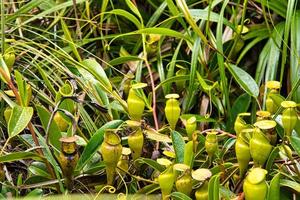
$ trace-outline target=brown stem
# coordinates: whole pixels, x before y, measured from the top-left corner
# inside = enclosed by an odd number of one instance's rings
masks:
[[[237,200],[243,200],[245,196],[244,192],[242,193],[238,196]]]
[[[125,173],[138,181],[141,181],[153,184],[158,184],[158,182],[143,178],[144,177],[136,176],[131,174],[127,171],[119,167],[117,167],[118,169],[119,170]]]
[[[76,31],[78,35],[80,40],[82,40],[82,34],[80,28],[80,24],[78,19],[78,15],[76,5],[76,3],[77,5],[76,0],[73,0],[73,7],[76,20],[75,19],[76,23]]]
[[[29,121],[28,127],[31,134],[34,142],[36,146],[39,146],[39,142],[37,137],[36,136],[35,132],[34,131],[33,124],[30,122]],[[43,153],[41,149],[39,148],[35,150],[41,155],[43,155]]]
[[[15,96],[17,102],[20,106],[22,104],[21,102],[21,98],[19,94],[18,90],[13,83],[10,78],[2,68],[0,68],[0,73],[7,83],[9,87],[13,92]],[[40,146],[38,140],[38,139],[34,131],[33,124],[30,122],[29,121],[28,127],[31,134],[34,142],[36,146]],[[48,161],[45,161],[46,166],[52,177],[52,178],[56,179],[53,169]],[[44,155],[41,149],[39,148],[36,149],[36,150],[38,154],[44,157]],[[59,193],[60,191],[60,189],[58,184],[56,184],[56,188]]]
[[[291,161],[293,163],[295,164],[293,164],[294,168],[295,171],[299,178],[300,176],[300,172],[298,168],[297,164],[291,154],[289,154],[289,151],[285,145],[283,145],[283,147],[288,157]]]
[[[236,138],[236,135],[234,135],[228,132],[218,129],[207,129],[203,131],[202,130],[201,134],[207,133],[208,132],[215,131],[221,134],[227,135],[228,136],[232,138]]]
[[[132,0],[132,2],[133,2],[136,7],[137,5],[136,0]]]
[[[151,68],[147,60],[148,59],[145,59],[145,63],[147,67],[149,74],[151,83],[152,93],[152,101],[153,117],[156,131],[157,130],[159,129],[159,128],[157,116],[156,111],[156,99],[155,86],[153,77],[152,73]]]
[[[4,78],[7,83],[9,87],[13,92],[15,96],[16,100],[18,104],[21,104],[21,99],[17,89],[12,82],[10,78],[2,68],[0,68],[0,73],[3,78]]]
[[[145,63],[149,73],[151,83],[152,93],[152,102],[153,116],[155,127],[156,130],[160,129],[159,128],[157,116],[156,109],[156,99],[155,86],[153,77],[152,73],[151,68],[147,60],[147,58],[145,58]],[[157,142],[156,145],[155,151],[158,151],[159,147],[159,142]],[[147,57],[146,55],[145,57]]]

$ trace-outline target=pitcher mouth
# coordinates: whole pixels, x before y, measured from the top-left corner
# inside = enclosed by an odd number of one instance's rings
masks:
[[[72,143],[77,141],[79,139],[75,136],[70,136],[72,137],[62,137],[58,140],[61,142],[66,143]]]
[[[121,141],[120,137],[116,134],[114,129],[107,129],[105,130],[105,134],[104,138],[105,142],[109,144],[114,146],[120,144],[121,142]]]
[[[271,113],[267,111],[259,110],[261,111],[257,111],[256,114],[259,118],[260,117],[267,118],[271,116]]]
[[[71,136],[73,137],[63,137],[58,140],[61,142],[62,152],[66,154],[73,154],[77,152],[77,146],[76,142],[78,138],[75,136]]]

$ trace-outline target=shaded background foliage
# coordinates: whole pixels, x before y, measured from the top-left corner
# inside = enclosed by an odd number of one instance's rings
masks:
[[[182,119],[187,119],[187,114],[194,114],[201,123],[200,129],[213,128],[233,132],[233,123],[239,113],[248,111],[254,114],[250,122],[254,122],[255,111],[265,107],[266,93],[265,83],[270,80],[278,80],[283,85],[279,93],[296,102],[300,100],[299,78],[300,32],[300,19],[299,0],[268,1],[264,0],[227,1],[216,0],[198,1],[171,0],[123,1],[89,1],[85,0],[53,1],[32,0],[30,1],[2,1],[1,10],[1,51],[5,61],[5,55],[15,55],[15,64],[8,66],[13,80],[17,80],[17,76],[31,86],[32,92],[28,106],[33,107],[34,113],[31,122],[39,139],[40,144],[45,150],[44,155],[54,167],[55,179],[59,177],[61,172],[44,138],[50,115],[61,100],[66,102],[59,107],[72,113],[78,122],[77,133],[81,138],[83,143],[79,150],[85,155],[77,166],[77,174],[85,167],[87,175],[103,170],[103,163],[98,163],[96,167],[86,166],[101,143],[101,127],[111,121],[111,128],[117,128],[121,122],[113,120],[129,120],[126,100],[130,86],[135,82],[147,83],[143,97],[146,103],[144,118],[148,126],[164,131],[166,123],[164,112],[165,95],[171,93],[179,93],[182,110]],[[19,157],[9,159],[4,162],[20,160],[26,158],[39,159],[37,163],[22,162],[22,167],[29,166],[28,170],[20,169],[12,176],[24,175],[12,178],[16,185],[35,183],[39,186],[36,176],[46,181],[52,179],[43,170],[47,167],[36,154],[20,153],[35,146],[27,129],[14,135],[9,134],[7,122],[1,117],[2,144],[13,139],[4,152],[20,152]],[[13,107],[15,99],[8,91],[8,87],[2,80],[1,85],[1,112],[3,117],[8,104]],[[58,140],[61,135],[58,125],[53,122],[49,129],[51,147],[59,152],[60,148]],[[77,102],[75,107],[69,105],[75,102],[60,99],[64,94],[72,95]],[[144,155],[151,156],[155,143],[151,141]],[[299,184],[299,177],[287,177]],[[70,122],[67,116],[61,113],[63,120]],[[232,151],[232,142],[224,141]],[[10,172],[15,164],[11,162],[8,166]],[[23,191],[15,189],[16,195],[21,195]],[[20,89],[22,81],[14,81]],[[183,126],[180,122],[177,129],[182,131]],[[132,185],[131,192],[135,192],[137,187]],[[20,92],[22,99],[29,96]],[[68,133],[71,134],[71,125],[68,125]],[[100,160],[99,154],[92,159]],[[88,148],[83,146],[96,142]],[[229,160],[235,160],[231,153]],[[295,190],[300,191],[298,184]]]

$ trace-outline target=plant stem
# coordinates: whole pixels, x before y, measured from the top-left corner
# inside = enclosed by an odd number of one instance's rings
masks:
[[[5,15],[4,17],[5,11],[4,4],[4,0],[1,0],[1,52],[3,56],[4,54],[5,49],[4,43],[5,45]]]
[[[218,21],[216,38],[217,42],[217,49],[219,49],[219,51],[217,55],[217,61],[218,61],[220,77],[222,86],[224,99],[227,113],[228,113],[227,116],[228,120],[231,121],[231,114],[230,116],[231,111],[231,107],[230,103],[229,94],[228,83],[225,70],[223,51],[223,44],[222,40],[223,26],[223,17],[225,8],[229,1],[230,0],[225,0],[223,3],[220,14],[220,17]]]
[[[9,87],[13,92],[17,101],[18,104],[21,105],[21,98],[19,94],[18,90],[14,85],[10,78],[2,68],[0,68],[0,73],[7,83]],[[39,142],[34,130],[33,125],[31,122],[29,122],[28,127],[31,134],[34,142],[36,146],[40,146],[39,143]],[[49,162],[47,161],[45,161],[46,166],[49,172],[54,179],[56,178],[53,170]],[[36,150],[38,154],[44,157],[43,151],[40,148],[36,149]],[[56,188],[59,193],[60,191],[60,189],[58,185],[56,183]],[[5,142],[8,143],[9,139]],[[0,155],[2,155],[2,150]]]
[[[3,146],[1,150],[0,155],[0,157],[3,153],[10,140],[10,138],[8,138]]]
[[[221,134],[227,135],[227,136],[232,138],[236,138],[236,135],[231,134],[231,133],[218,129],[207,129],[203,131],[202,130],[201,134],[207,133],[208,132],[215,131]]]
[[[153,184],[158,184],[158,182],[152,181],[148,179],[145,179],[139,176],[136,176],[131,174],[127,171],[121,168],[117,167],[118,169],[124,172],[135,179],[139,181],[142,181],[147,182]]]
[[[247,9],[248,0],[245,0],[243,4],[243,8],[241,21],[241,25],[240,30],[239,29],[234,40],[234,42],[233,46],[232,46],[228,56],[228,59],[231,59],[232,53],[233,53],[235,48],[237,44],[240,39],[240,36],[242,32],[244,25],[245,17]]]
[[[148,70],[151,84],[152,92],[152,108],[153,118],[155,126],[155,129],[158,130],[159,128],[157,116],[156,109],[156,98],[155,85],[153,77],[151,68],[147,58],[147,53],[145,44],[146,42],[145,34],[142,34],[143,44],[143,49],[144,59],[147,69]],[[157,152],[159,148],[159,142],[156,143],[155,151],[153,153],[152,157],[154,156],[155,152]]]
[[[300,176],[300,172],[298,168],[297,164],[291,154],[290,154],[288,149],[287,149],[286,145],[283,145],[283,147],[285,151],[286,154],[293,164],[295,171],[298,176],[299,178]]]
[[[151,83],[152,93],[152,101],[153,117],[156,131],[157,130],[159,129],[159,128],[157,116],[156,109],[156,97],[155,88],[154,81],[152,73],[151,68],[147,60],[147,57],[145,60],[145,63],[149,72],[150,79]]]

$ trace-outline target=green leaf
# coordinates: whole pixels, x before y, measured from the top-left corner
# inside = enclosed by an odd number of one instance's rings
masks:
[[[50,9],[56,5],[55,1],[53,0],[48,0],[46,1],[42,1],[42,3],[38,5],[39,8],[44,11],[48,9]]]
[[[22,107],[17,105],[13,107],[12,111],[8,124],[8,133],[10,138],[11,138],[17,135],[26,128],[26,127],[30,121],[33,115],[33,108],[31,107]]]
[[[183,17],[177,17],[181,14],[180,13],[173,1],[174,0],[166,0],[170,13],[174,16],[176,16],[176,18],[185,29],[187,28],[185,23],[183,19],[181,18]]]
[[[277,145],[271,152],[268,158],[266,165],[266,169],[269,173],[270,172],[272,167],[274,164],[275,159],[278,157],[279,153],[279,148]]]
[[[14,153],[10,153],[5,155],[0,156],[0,163],[9,162],[17,161],[27,159],[31,159],[39,161],[43,161],[44,158],[39,155],[35,153],[29,152],[12,152]]]
[[[198,26],[196,22],[192,17],[189,9],[187,5],[185,0],[176,0],[177,6],[179,7],[183,14],[186,20],[190,25],[194,31],[199,37],[199,41],[201,39],[202,42],[206,44],[208,44],[208,41],[205,36],[201,30]]]
[[[176,163],[183,163],[184,161],[184,151],[185,143],[182,136],[181,135],[181,134],[176,131],[173,131],[171,132],[172,142],[175,152],[176,156]]]
[[[191,167],[192,168],[193,168],[194,160],[194,156],[193,145],[194,147],[193,141],[190,141],[185,144],[184,153],[184,164],[185,164]]]
[[[35,161],[30,164],[28,168],[29,172],[33,174],[34,175],[42,176],[47,178],[51,179],[51,175],[49,173],[45,164],[46,163],[40,162]]]
[[[220,174],[216,174],[218,175],[214,175],[209,181],[208,190],[208,200],[219,200],[219,196],[220,180]]]
[[[248,109],[250,105],[251,99],[251,97],[246,93],[245,93],[241,95],[234,101],[231,112],[232,116],[232,118],[234,121],[239,113],[247,112]]]
[[[172,198],[170,199],[181,200],[192,200],[190,197],[183,193],[179,192],[174,192],[172,193],[171,193],[170,197]]]
[[[172,141],[168,135],[160,133],[156,131],[151,129],[147,129],[146,131],[145,129],[145,135],[146,135],[148,139],[153,140],[160,142],[164,142],[171,143]]]
[[[167,81],[173,78],[179,78],[177,77],[181,75],[178,75],[174,76],[174,71],[177,60],[178,55],[182,45],[183,40],[180,40],[179,44],[178,44],[170,62],[169,65],[167,72],[167,79],[164,81],[165,83],[162,82],[158,85],[155,87],[158,88],[159,86],[160,85],[165,84],[166,84],[165,89],[166,87],[166,93],[170,93],[171,85],[172,81]],[[170,3],[173,4],[172,0],[169,0],[172,2],[170,2],[167,0],[168,4]],[[189,77],[189,76],[186,76],[188,81]]]
[[[299,66],[300,46],[300,31],[299,33],[300,27],[300,10],[298,9],[294,14],[291,26],[291,47],[290,51],[295,53],[291,53],[290,56],[291,56],[290,61],[290,83],[291,81],[293,87],[295,87],[297,82],[298,80],[299,82],[299,74],[300,70]],[[300,88],[299,86],[296,90],[295,94],[293,95],[295,103],[296,102],[300,102]]]
[[[285,179],[281,179],[280,181],[280,185],[283,186],[288,187],[293,190],[297,192],[298,193],[300,193],[300,184],[294,181],[287,180]]]
[[[291,144],[294,150],[297,152],[298,156],[300,156],[300,138],[295,136],[291,136]]]
[[[18,10],[8,17],[6,21],[8,21],[6,22],[12,21],[21,16],[22,15],[26,14],[30,11],[38,6],[44,2],[46,1],[43,0],[32,0],[25,4],[23,4],[23,6],[18,9]]]
[[[138,29],[142,28],[142,26],[138,19],[135,16],[128,12],[122,9],[115,9],[113,10],[105,13],[108,13],[113,14],[125,17],[127,19],[133,23]]]
[[[1,67],[3,71],[10,79],[10,72],[4,60],[2,55],[0,55],[0,69]],[[7,82],[4,77],[0,74],[0,77],[3,82],[7,83]]]
[[[132,199],[138,199],[140,198],[138,198],[141,193],[142,195],[148,194],[152,194],[154,191],[159,190],[160,190],[160,188],[158,184],[149,184],[151,185],[147,185],[141,188],[141,189],[137,191],[135,195],[138,197],[136,198],[135,197],[134,195]],[[143,198],[145,196],[141,197]],[[159,200],[159,197],[158,198]]]
[[[234,193],[229,189],[226,187],[222,186],[221,185],[220,190],[221,199],[229,200],[236,199],[236,197],[237,197],[235,193]]]
[[[208,92],[212,90],[217,84],[217,82],[216,82],[212,85],[208,85],[202,77],[199,72],[196,72],[197,76],[197,78],[202,88],[205,92]]]
[[[135,34],[133,33],[140,34],[144,34],[142,33],[149,34],[156,34],[168,36],[178,38],[184,39],[188,41],[190,41],[190,38],[181,33],[177,31],[172,30],[172,29],[158,27],[156,28],[147,28],[141,29],[132,33]]]
[[[49,138],[49,142],[58,150],[60,150],[61,146],[59,139],[62,137],[61,132],[59,128],[54,120],[53,119],[48,130]],[[38,105],[34,106],[36,107],[37,113],[41,121],[42,125],[45,131],[47,128],[47,126],[50,119],[51,114],[50,113],[47,109],[42,106]]]
[[[270,186],[267,200],[280,200],[280,178],[281,174],[279,173],[277,173],[272,179],[270,183]]]
[[[163,166],[159,164],[155,161],[151,159],[147,158],[142,158],[142,157],[138,159],[134,162],[142,163],[140,164],[144,163],[156,170],[160,172],[163,172],[166,168]]]
[[[182,119],[187,120],[192,117],[195,117],[197,122],[216,122],[216,121],[215,119],[200,115],[194,114],[184,114],[179,117]]]
[[[174,76],[167,79],[162,82],[161,82],[155,87],[155,91],[156,90],[163,86],[164,85],[168,85],[172,83],[172,82],[183,81],[189,80],[189,75],[177,75],[179,76]]]
[[[280,47],[281,47],[282,43],[282,38],[284,27],[284,23],[282,22],[277,24],[274,28],[271,36],[269,36],[269,40],[268,41],[260,53],[259,58],[255,72],[255,79],[257,84],[259,85],[262,83],[263,77],[265,81],[271,80],[275,80],[277,76],[278,70],[278,64],[280,61],[280,54],[282,51]]]
[[[236,140],[235,138],[230,138],[228,139],[227,139],[225,143],[224,143],[221,151],[219,155],[219,157],[223,159],[224,156],[233,145],[235,144]]]
[[[105,169],[106,165],[104,162],[105,161],[103,161],[96,163],[90,162],[83,168],[83,172],[86,174],[91,174],[99,172],[101,170]],[[79,174],[75,174],[78,175],[82,173],[82,172],[77,173]]]
[[[224,104],[227,110],[228,114],[228,120],[231,121],[231,117],[230,112],[231,114],[231,108],[229,96],[229,91],[228,80],[226,76],[225,69],[224,56],[223,39],[223,28],[224,12],[229,0],[224,0],[223,3],[220,13],[220,16],[217,24],[216,35],[216,46],[218,50],[217,55],[217,60],[219,73],[222,87],[222,91],[223,95],[225,101]]]
[[[44,83],[51,92],[53,96],[54,95],[55,96],[57,92],[53,85],[54,84],[50,81],[52,80],[49,80],[49,75],[47,71],[41,66],[38,64],[35,65],[35,66],[41,76],[42,79]]]
[[[197,21],[201,19],[204,20],[208,20],[208,16],[210,16],[209,21],[212,22],[218,22],[220,15],[214,12],[211,12],[211,10],[209,15],[208,12],[209,12],[208,10],[200,9],[191,9],[189,10],[192,17]],[[225,18],[223,20],[224,25],[228,26],[232,29],[234,30],[235,29],[234,25]]]
[[[19,94],[21,98],[22,104],[20,105],[26,106],[27,99],[28,97],[27,93],[26,84],[21,73],[19,71],[15,70],[14,73],[15,71],[15,77],[18,89]]]
[[[231,120],[227,120],[226,127],[227,128],[226,130],[230,132],[233,131],[233,125],[236,118],[239,113],[247,112],[247,111],[249,108],[251,100],[251,96],[246,93],[244,93],[238,97],[234,102],[231,111]]]
[[[212,173],[214,175],[221,172],[223,169],[228,169],[233,167],[234,165],[234,164],[230,162],[225,162],[227,163],[222,164],[222,166],[218,165],[210,169],[210,170]]]
[[[193,95],[195,90],[196,77],[196,73],[198,68],[198,57],[200,53],[201,49],[201,45],[200,40],[201,42],[200,38],[197,38],[194,44],[192,51],[191,65],[190,72],[189,85],[187,93],[188,94],[186,98],[187,100],[186,106],[184,107],[184,111],[187,111],[190,107],[193,99]]]
[[[112,86],[104,70],[100,64],[94,59],[86,59],[81,62],[81,63],[87,71],[91,73],[100,83],[102,87],[102,89],[107,90],[105,91],[111,92],[112,90]]]
[[[288,3],[286,11],[284,30],[283,41],[284,45],[282,46],[281,55],[281,61],[280,78],[280,82],[283,82],[283,78],[286,77],[286,65],[288,53],[288,49],[290,52],[290,47],[291,46],[285,45],[289,43],[290,31],[291,24],[293,20],[293,16],[296,10],[296,6],[298,2],[298,0],[289,0]],[[290,54],[295,54],[293,53],[292,53]],[[291,79],[291,77],[288,78]],[[299,67],[299,64],[298,65]]]
[[[251,96],[255,98],[257,98],[259,94],[259,88],[258,86],[252,77],[246,72],[240,68],[234,65],[231,64],[227,65],[227,66],[230,72],[233,76],[235,80],[245,92],[246,92]]]
[[[125,0],[125,1],[127,5],[134,14],[138,16],[141,21],[141,23],[143,19],[138,9],[134,4],[135,3],[133,3],[129,0]]]
[[[285,98],[279,94],[273,93],[271,93],[267,96],[271,98],[277,107],[280,107],[283,100],[284,102],[285,100]]]
[[[257,2],[267,7],[272,10],[277,14],[284,18],[286,17],[287,3],[289,1],[277,1],[261,0],[254,0]],[[268,12],[270,12],[269,10]]]
[[[73,40],[70,32],[67,25],[64,21],[65,20],[61,19],[61,23],[62,29],[63,30],[66,42],[68,43],[74,54],[78,61],[81,61],[81,58],[79,52],[77,50],[76,45]]]
[[[142,60],[142,59],[136,56],[132,56],[128,55],[130,56],[124,56],[118,57],[114,59],[109,61],[109,64],[113,66],[119,65],[130,61],[138,61]]]
[[[49,14],[64,9],[68,7],[73,6],[73,1],[66,1],[66,2],[59,4],[56,5],[50,9],[48,9],[35,15],[32,15],[32,17],[28,18],[26,21],[22,22],[22,26],[24,26],[30,22],[31,22],[37,19],[44,17]],[[19,15],[14,15],[10,17],[9,17],[7,21],[11,21],[13,19],[20,17]],[[79,4],[84,2],[87,0],[75,0],[76,4]],[[26,9],[28,10],[32,10],[33,9],[33,5]],[[20,26],[15,26],[13,30],[12,31],[18,28]],[[41,1],[36,1],[36,3],[39,2]],[[44,2],[43,0],[42,2]]]
[[[87,163],[93,156],[97,151],[102,143],[104,137],[104,133],[106,129],[112,129],[116,128],[121,124],[124,122],[121,120],[115,120],[109,122],[104,125],[99,129],[97,131],[89,141],[84,149],[82,154],[79,159],[75,171],[80,171]]]
[[[164,13],[165,10],[167,6],[167,2],[166,1],[162,1],[162,3],[160,5],[152,15],[147,22],[146,27],[151,27],[156,25],[157,21],[161,19],[161,17]]]
[[[33,190],[26,195],[23,199],[26,200],[38,199],[42,199],[43,191],[43,189],[39,188],[37,188]]]

